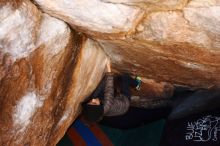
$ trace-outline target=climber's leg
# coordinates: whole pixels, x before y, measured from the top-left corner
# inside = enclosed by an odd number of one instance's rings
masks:
[[[122,129],[127,129],[136,128],[144,125],[145,124],[162,119],[166,119],[169,114],[170,114],[171,110],[171,108],[169,107],[164,107],[153,109],[146,109],[140,108],[130,107],[127,113],[123,115],[119,116],[111,117],[104,117],[102,121],[100,122],[101,124],[115,128]]]

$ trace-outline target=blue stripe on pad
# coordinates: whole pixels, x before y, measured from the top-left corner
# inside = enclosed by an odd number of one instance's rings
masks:
[[[79,120],[76,120],[72,126],[72,127],[76,129],[77,131],[82,137],[86,142],[87,146],[102,146],[101,144],[95,136],[86,125],[82,124],[84,123]]]

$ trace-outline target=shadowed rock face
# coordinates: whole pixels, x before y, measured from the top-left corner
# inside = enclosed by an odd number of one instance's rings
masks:
[[[97,43],[84,37],[75,32],[71,31],[69,27],[63,22],[40,12],[33,4],[28,1],[24,0],[19,7],[15,8],[12,3],[8,3],[0,8],[0,16],[1,20],[0,27],[0,107],[0,146],[16,146],[27,145],[32,146],[55,145],[64,134],[66,130],[79,113],[80,102],[93,91],[101,78],[105,67],[106,56]]]
[[[194,88],[209,88],[214,86],[219,87],[220,83],[220,34],[220,0],[160,0],[154,1],[148,0],[34,0],[0,0],[0,7],[0,116],[0,146],[13,146],[28,145],[32,146],[55,145],[64,134],[66,130],[80,112],[80,103],[94,90],[104,73],[107,56],[111,59],[114,72],[127,72],[139,75],[143,77],[145,84],[142,98],[133,101],[135,106],[151,107],[147,102],[155,102],[151,99],[156,97],[164,99],[172,95],[174,84]],[[70,29],[69,24],[74,30]]]
[[[138,91],[134,89],[131,90],[131,95],[132,93],[131,100],[131,105],[135,107],[150,108],[155,108],[159,107],[166,106],[169,104],[170,104],[170,97],[172,97],[174,92],[174,86],[168,83],[164,82],[155,82],[154,80],[150,79],[142,79],[143,83],[141,86],[141,89]]]

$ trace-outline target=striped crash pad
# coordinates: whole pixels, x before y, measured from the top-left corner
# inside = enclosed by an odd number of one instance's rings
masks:
[[[59,142],[57,146],[113,146],[112,142],[111,142],[107,136],[97,124],[93,124],[89,126],[88,126],[79,119],[77,119],[70,127],[67,131],[66,134],[63,139]]]
[[[113,128],[97,124],[94,124],[88,127],[85,123],[78,119],[72,124],[62,139],[57,145],[58,146],[114,146],[159,146],[161,136],[165,122],[166,121],[162,119],[145,125],[138,128],[123,130]]]

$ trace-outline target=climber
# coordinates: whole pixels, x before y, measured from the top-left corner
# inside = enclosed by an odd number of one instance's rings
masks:
[[[140,90],[141,81],[141,77],[137,77],[134,79],[127,74],[123,74],[117,78],[120,78],[120,92],[116,94],[115,95],[114,80],[114,76],[111,70],[110,62],[108,61],[106,66],[107,68],[107,72],[105,76],[102,80],[99,85],[95,91],[90,97],[91,97],[88,102],[85,102],[81,105],[83,105],[83,115],[86,120],[90,122],[96,122],[101,120],[103,116],[116,116],[125,114],[129,108],[130,104],[130,98],[131,96],[129,88],[130,86],[134,88],[136,87],[137,90]]]

